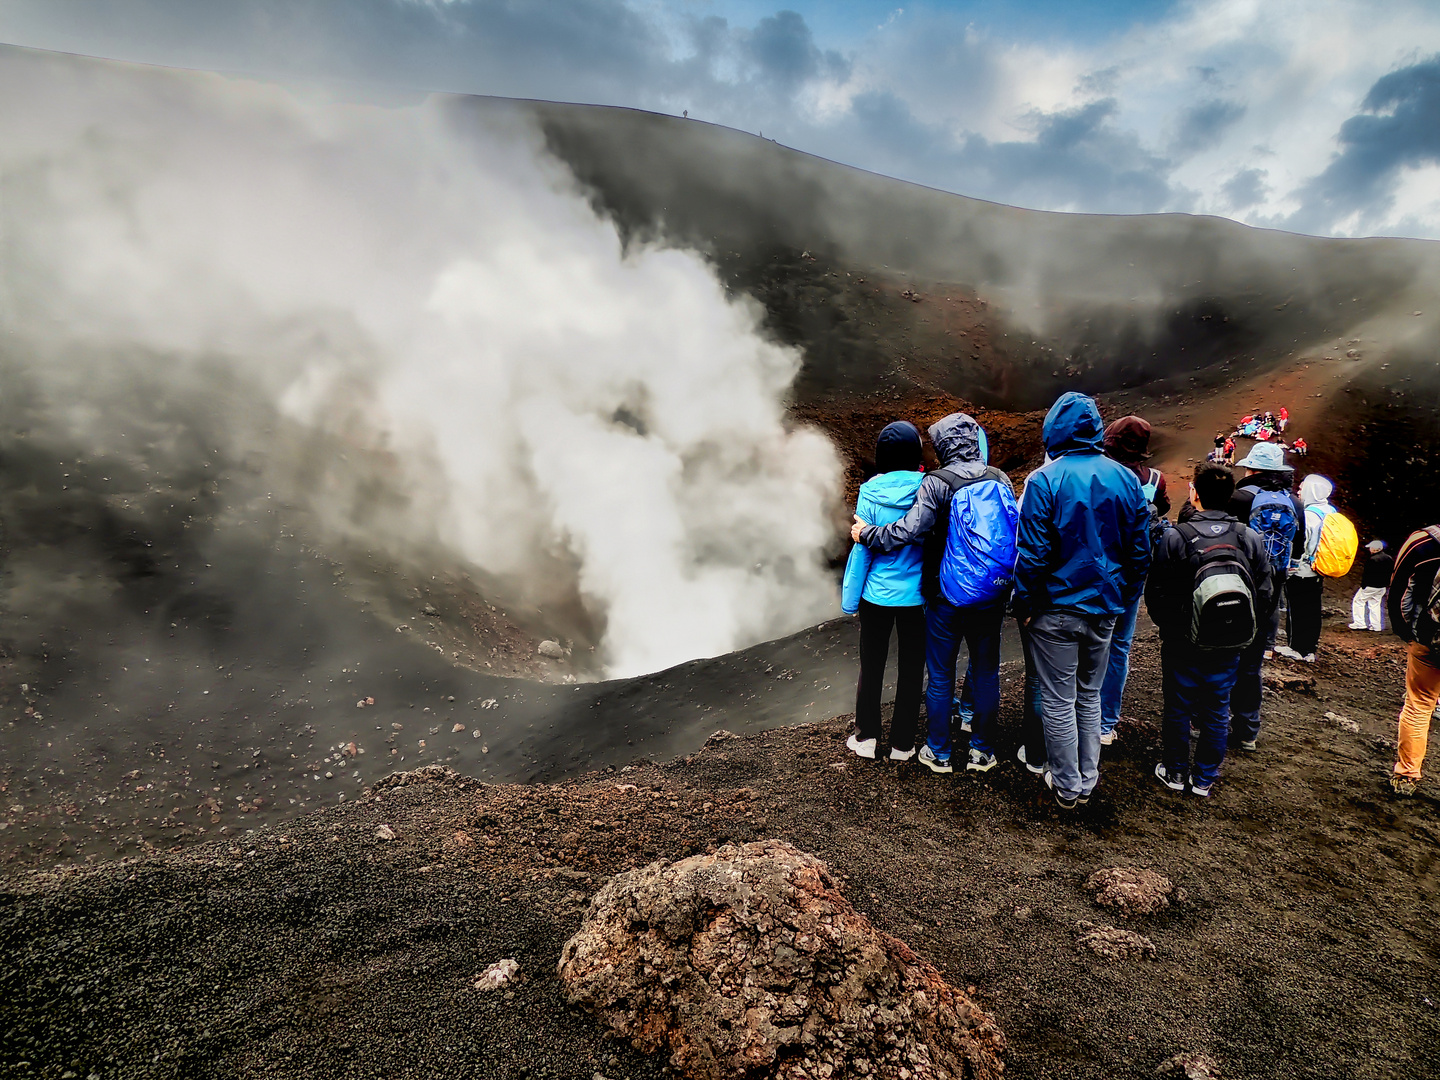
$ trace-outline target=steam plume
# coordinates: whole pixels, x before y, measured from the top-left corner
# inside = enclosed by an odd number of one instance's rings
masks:
[[[0,68],[0,177],[5,248],[0,295],[8,354],[64,404],[61,418],[76,438],[108,438],[104,402],[85,397],[132,364],[164,379],[214,364],[260,390],[281,416],[389,463],[377,482],[402,498],[376,501],[300,480],[285,497],[305,500],[335,534],[394,550],[434,541],[535,596],[555,591],[544,579],[562,567],[598,627],[600,665],[611,675],[638,673],[789,632],[833,612],[833,584],[822,566],[839,466],[830,443],[816,432],[786,428],[783,401],[801,357],[762,338],[751,303],[730,298],[698,255],[653,246],[625,250],[613,226],[597,217],[519,116],[477,123],[442,97],[389,107],[224,78],[10,52]],[[263,455],[264,422],[230,417]],[[76,378],[77,356],[108,378]]]

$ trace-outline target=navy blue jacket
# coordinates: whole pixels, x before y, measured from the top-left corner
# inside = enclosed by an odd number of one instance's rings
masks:
[[[1054,403],[1044,422],[1043,439],[1051,461],[1030,475],[1021,508],[1014,606],[1018,617],[1028,618],[1047,611],[1061,610],[1087,616],[1118,615],[1141,594],[1151,561],[1148,506],[1135,472],[1103,454],[1103,425],[1093,399],[1070,391]]]

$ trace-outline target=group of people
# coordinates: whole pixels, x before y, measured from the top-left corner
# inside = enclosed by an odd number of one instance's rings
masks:
[[[924,473],[920,431],[903,420],[886,426],[876,443],[876,474],[860,488],[842,597],[844,611],[859,616],[861,646],[855,730],[846,744],[859,757],[874,759],[888,742],[888,758],[949,774],[961,758],[952,726],[969,733],[963,767],[983,773],[997,766],[1000,641],[1007,610],[1017,621],[1026,669],[1018,761],[1044,781],[1064,810],[1086,804],[1096,790],[1102,748],[1114,741],[1141,600],[1160,633],[1164,705],[1162,755],[1154,775],[1167,788],[1208,797],[1229,749],[1255,751],[1260,729],[1262,661],[1276,655],[1313,662],[1319,638],[1323,576],[1343,576],[1355,554],[1354,528],[1330,503],[1331,481],[1312,474],[1294,495],[1293,472],[1277,442],[1259,441],[1239,466],[1248,471],[1239,485],[1230,466],[1212,461],[1199,465],[1175,524],[1163,474],[1147,465],[1150,424],[1134,415],[1104,426],[1094,400],[1072,391],[1058,399],[1044,420],[1045,463],[1027,477],[1018,501],[1008,475],[989,464],[985,433],[969,414],[951,413],[928,430],[940,466]],[[1440,667],[1412,674],[1393,785],[1400,794],[1425,754],[1418,712],[1440,698]],[[1426,639],[1440,623],[1440,600],[1432,616],[1419,615],[1431,585],[1417,579],[1403,599],[1390,587],[1391,624]],[[1394,570],[1433,578],[1440,559],[1439,529],[1424,543],[1407,544]],[[898,635],[899,672],[888,740],[882,730],[881,689],[892,630]],[[1277,648],[1281,594],[1288,596],[1288,642]],[[963,691],[955,695],[961,641],[970,654]],[[1412,664],[1431,665],[1428,640],[1411,649]]]
[[[1290,423],[1288,409],[1282,406],[1278,412],[1265,411],[1249,414],[1241,418],[1233,431],[1216,435],[1213,449],[1206,460],[1213,463],[1235,465],[1236,440],[1243,438],[1261,442],[1272,442],[1284,451],[1302,457],[1308,455],[1308,446],[1303,438],[1296,438],[1292,443],[1286,444],[1283,434]]]

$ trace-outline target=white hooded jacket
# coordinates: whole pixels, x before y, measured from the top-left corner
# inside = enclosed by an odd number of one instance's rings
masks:
[[[1314,577],[1318,576],[1312,565],[1319,543],[1325,515],[1334,509],[1328,500],[1334,489],[1333,481],[1313,473],[1301,482],[1299,496],[1305,508],[1305,544],[1303,557],[1293,563],[1291,573],[1298,577]]]

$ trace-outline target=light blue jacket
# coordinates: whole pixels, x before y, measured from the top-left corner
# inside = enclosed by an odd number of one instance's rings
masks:
[[[873,551],[863,543],[852,546],[845,572],[842,591],[842,610],[848,614],[856,613],[861,598],[873,604],[890,607],[922,605],[921,582],[923,551],[919,544],[908,544],[890,553]],[[864,483],[859,490],[855,514],[873,526],[882,527],[903,518],[914,503],[925,474],[916,471],[898,470],[877,475]]]

